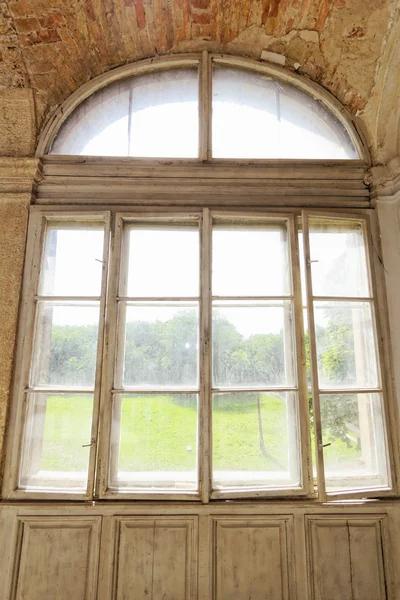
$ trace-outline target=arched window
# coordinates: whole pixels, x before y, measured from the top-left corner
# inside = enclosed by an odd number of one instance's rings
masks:
[[[236,67],[214,59],[211,67],[212,77],[202,78],[198,65],[183,62],[178,67],[135,74],[100,88],[78,105],[62,125],[50,148],[50,154],[100,156],[118,156],[170,158],[201,158],[204,151],[199,132],[209,125],[211,133],[207,149],[209,158],[222,159],[359,159],[358,152],[344,124],[321,100],[300,89],[296,78],[289,82],[268,73]]]
[[[347,114],[326,92],[281,69],[243,60],[205,54],[128,66],[92,81],[71,97],[47,124],[37,151],[45,156],[37,206],[32,210],[29,243],[33,250],[33,263],[27,267],[13,409],[6,487],[6,497],[125,498],[208,499],[296,496],[327,498],[378,496],[394,494],[389,428],[389,389],[384,368],[368,207],[368,193],[360,177],[360,164],[365,155],[363,143]]]

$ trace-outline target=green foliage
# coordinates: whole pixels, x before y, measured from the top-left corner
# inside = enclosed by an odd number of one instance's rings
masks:
[[[125,361],[125,381],[131,384],[151,383],[161,385],[177,385],[195,381],[197,376],[198,330],[196,313],[189,310],[181,310],[168,320],[151,322],[145,321],[128,322],[126,330]],[[279,384],[285,376],[283,333],[252,335],[246,340],[225,317],[216,311],[213,321],[214,379],[228,381],[233,385],[244,385],[259,381],[267,381],[271,384]],[[94,380],[97,345],[97,327],[93,325],[84,326],[54,325],[52,331],[49,371],[51,375],[49,383],[70,384],[78,380],[80,385],[92,385]],[[347,311],[330,309],[326,328],[319,327],[317,333],[320,351],[319,361],[325,377],[330,381],[345,382],[354,376],[355,363],[351,325]],[[353,395],[331,395],[321,402],[321,413],[325,435],[332,439],[339,439],[347,445],[351,444],[347,425],[357,423],[358,406]],[[234,406],[236,396],[227,394],[219,397],[216,410],[223,411],[225,407]],[[173,398],[172,404],[188,408],[195,408],[196,401],[191,397],[178,396]],[[251,406],[254,401],[254,395],[241,396],[242,411],[246,402]],[[310,371],[308,332],[305,338],[308,376]],[[314,422],[311,394],[309,398],[311,426]]]
[[[349,321],[349,311],[338,308],[330,308],[327,314],[328,318],[327,328],[318,327],[316,333],[320,350],[318,358],[320,366],[320,370],[323,374],[325,379],[334,383],[341,383],[345,386],[346,382],[354,378],[355,359],[352,335],[352,325]],[[321,416],[324,438],[324,443],[332,443],[339,440],[349,448],[354,445],[353,436],[349,438],[349,426],[358,422],[358,408],[356,397],[351,394],[341,395],[333,394],[320,397]],[[310,384],[311,373],[309,335],[307,330],[305,338],[307,377]],[[314,428],[314,418],[312,396],[310,392],[308,396],[311,428]]]

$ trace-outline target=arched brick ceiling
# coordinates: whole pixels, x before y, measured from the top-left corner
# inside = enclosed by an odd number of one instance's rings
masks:
[[[0,89],[26,87],[34,91],[39,122],[77,88],[90,79],[117,66],[155,55],[206,48],[259,58],[261,50],[265,48],[285,55],[290,65],[299,64],[299,72],[307,75],[328,89],[355,114],[362,114],[373,93],[381,56],[393,25],[398,0],[0,0]]]

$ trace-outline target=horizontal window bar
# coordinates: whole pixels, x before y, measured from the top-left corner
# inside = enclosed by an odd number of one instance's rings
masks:
[[[284,296],[212,296],[212,301],[236,301],[240,302],[253,301],[258,301],[262,302],[269,301],[267,302],[274,301],[284,301],[293,300],[294,296],[290,295]]]
[[[111,391],[112,394],[163,394],[200,394],[200,389],[186,388],[134,388],[128,387],[126,388],[113,388]]]
[[[181,304],[183,302],[198,302],[200,298],[199,296],[195,297],[146,297],[124,296],[117,296],[117,301],[124,302],[144,303],[145,302],[168,302],[175,303],[174,306],[177,303]]]
[[[35,295],[33,300],[37,301],[60,302],[64,303],[67,302],[86,302],[84,303],[93,302],[98,302],[101,300],[101,296],[51,296]]]
[[[318,389],[319,394],[331,395],[358,394],[375,394],[383,392],[382,388],[330,388]]]
[[[87,388],[73,388],[59,387],[61,388],[53,387],[30,387],[24,389],[25,393],[29,393],[34,394],[34,393],[57,394],[77,394],[75,395],[84,394],[94,394],[95,391],[93,387]]]
[[[253,388],[249,387],[243,388],[229,388],[221,387],[219,388],[212,388],[212,393],[243,393],[258,392],[262,393],[267,392],[298,392],[298,388],[294,387],[265,387],[259,388],[261,387]]]
[[[318,301],[323,302],[357,302],[361,303],[363,302],[370,303],[374,302],[372,297],[359,297],[327,296],[313,296],[313,301],[318,302]]]

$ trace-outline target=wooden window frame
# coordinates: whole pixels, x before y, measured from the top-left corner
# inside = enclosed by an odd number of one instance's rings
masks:
[[[103,299],[109,269],[114,273],[118,262],[115,256],[115,243],[119,234],[114,227],[117,214],[143,215],[150,217],[164,213],[171,219],[182,212],[202,215],[201,280],[202,299],[200,343],[204,362],[200,386],[203,399],[202,430],[209,432],[211,427],[210,402],[211,387],[210,356],[211,273],[208,265],[211,251],[211,210],[244,214],[289,215],[295,229],[303,210],[308,214],[320,213],[362,218],[366,220],[372,288],[377,309],[375,314],[391,479],[391,489],[327,494],[324,486],[321,435],[317,433],[318,489],[314,488],[307,422],[302,431],[304,489],[301,494],[310,501],[392,496],[399,493],[398,483],[400,475],[398,413],[394,390],[387,307],[377,219],[364,178],[370,159],[367,143],[354,117],[328,92],[313,82],[278,66],[249,59],[205,52],[194,54],[185,54],[153,58],[115,69],[86,83],[67,99],[50,118],[43,130],[37,147],[38,167],[30,213],[9,424],[3,494],[6,499],[68,500],[129,499],[127,495],[108,495],[107,490],[107,468],[104,447],[93,444],[90,451],[90,474],[86,493],[78,494],[21,491],[17,486],[20,441],[23,427],[25,388],[29,366],[34,320],[34,299],[39,271],[44,219],[103,219],[110,239],[104,254]],[[113,82],[148,72],[191,66],[199,66],[199,157],[195,159],[145,159],[46,155],[63,122],[84,99]],[[360,157],[356,160],[247,160],[213,159],[211,149],[211,80],[213,63],[259,72],[297,87],[325,105],[340,121],[348,133]],[[98,427],[107,427],[106,390],[110,385],[109,348],[107,340],[111,305],[109,299],[101,303],[101,315],[106,320],[99,333],[98,365],[102,363],[102,380],[97,367],[95,407],[91,441],[97,438]],[[286,498],[284,493],[211,494],[211,460],[203,460],[200,470],[201,492],[198,497],[168,494],[148,494],[142,499],[195,500],[204,503],[228,498]],[[298,343],[303,335],[302,327],[296,329],[299,362],[305,365],[304,344]],[[211,452],[210,433],[200,438],[201,453],[209,457]],[[302,323],[302,306],[297,301],[295,307],[297,323]],[[304,373],[299,368],[299,389],[306,386]],[[298,265],[298,250],[296,240],[291,252]],[[300,285],[300,275],[296,268],[294,286]],[[303,400],[302,411],[308,413],[308,403]],[[117,293],[110,282],[107,294]],[[309,282],[306,290],[310,298],[311,289]],[[290,491],[286,497],[296,496]],[[137,493],[132,498],[141,499]]]
[[[293,209],[225,208],[214,211],[207,207],[182,209],[171,207],[144,209],[139,206],[100,212],[96,207],[37,207],[31,208],[25,267],[11,415],[9,430],[6,467],[3,495],[7,499],[123,500],[164,500],[208,502],[227,499],[284,498],[302,497],[314,501],[381,497],[397,495],[398,463],[395,450],[397,438],[394,423],[394,405],[390,380],[387,376],[390,371],[390,358],[382,330],[387,328],[382,283],[382,270],[376,250],[376,217],[373,211],[348,210],[322,211]],[[111,425],[111,397],[113,382],[116,307],[117,303],[117,276],[119,265],[121,233],[123,221],[161,219],[164,223],[189,217],[201,222],[201,265],[200,354],[201,358],[199,432],[199,493],[154,492],[150,493],[112,491],[108,487],[109,432]],[[210,334],[211,312],[211,275],[210,266],[212,214],[241,217],[287,219],[290,230],[290,248],[292,263],[296,342],[299,395],[300,438],[303,485],[300,489],[211,490],[211,345]],[[390,488],[326,493],[324,479],[321,429],[316,418],[317,489],[313,488],[308,412],[307,388],[305,378],[305,358],[300,281],[299,249],[297,239],[297,221],[303,215],[306,223],[308,215],[329,217],[362,219],[366,224],[371,277],[374,298],[377,304],[376,317],[379,363],[382,379],[389,470],[391,478]],[[106,227],[106,239],[104,257],[100,325],[92,431],[92,442],[97,441],[90,449],[89,475],[86,493],[74,493],[46,490],[37,491],[18,489],[18,469],[24,418],[25,396],[34,326],[35,300],[46,221],[103,221]],[[319,416],[318,391],[313,380],[314,388],[314,413]],[[308,276],[307,293],[311,299],[310,281]],[[305,243],[306,261],[310,250]],[[311,342],[311,350],[315,349],[315,341]]]
[[[288,70],[278,66],[242,57],[213,53],[205,50],[201,53],[196,53],[173,55],[148,59],[118,68],[95,78],[82,86],[65,101],[51,117],[44,127],[36,151],[36,156],[40,157],[48,154],[61,126],[77,107],[82,102],[96,92],[115,82],[147,73],[180,68],[198,68],[199,88],[199,149],[197,158],[179,160],[184,163],[201,163],[205,161],[212,163],[229,162],[230,159],[212,158],[212,72],[214,64],[246,70],[266,75],[290,85],[304,92],[320,103],[335,116],[349,136],[360,160],[370,161],[368,146],[363,134],[351,113],[327,91],[317,84]],[[234,159],[235,164],[266,163],[265,159]],[[139,158],[138,161],[147,161],[147,158]],[[169,162],[176,162],[176,159],[168,159]]]

